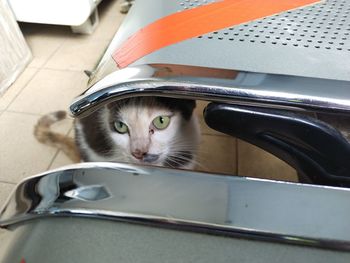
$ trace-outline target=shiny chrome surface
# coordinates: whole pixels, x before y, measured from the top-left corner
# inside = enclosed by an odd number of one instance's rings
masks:
[[[85,163],[48,172],[28,179],[19,184],[0,213],[0,225],[4,227],[31,219],[52,216],[88,217],[145,224],[231,236],[248,237],[283,242],[345,250],[350,250],[350,190],[346,189],[296,184],[254,179],[213,175],[203,173],[115,163]]]
[[[142,65],[113,72],[95,84],[88,90],[74,101],[70,107],[71,114],[77,117],[85,115],[112,101],[139,96],[160,96],[186,98],[250,105],[257,105],[265,107],[274,107],[286,109],[294,108],[303,109],[334,111],[350,112],[350,84],[346,81],[341,81],[288,76],[242,72],[238,73],[232,70],[225,70],[195,67],[182,66],[166,65],[154,66]],[[202,69],[205,73],[200,73]]]

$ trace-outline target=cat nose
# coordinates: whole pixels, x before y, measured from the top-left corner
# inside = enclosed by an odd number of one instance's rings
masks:
[[[144,158],[143,157],[147,154],[147,152],[142,151],[138,149],[137,149],[131,153],[135,158],[140,160]]]

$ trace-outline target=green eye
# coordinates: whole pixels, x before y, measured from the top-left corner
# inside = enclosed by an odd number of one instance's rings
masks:
[[[170,122],[170,117],[166,116],[159,116],[155,118],[152,122],[155,128],[160,129],[158,130],[162,130],[166,128],[167,128]]]
[[[115,121],[117,122],[114,122],[114,127],[117,132],[121,134],[124,134],[128,132],[128,126],[124,123],[119,121]]]

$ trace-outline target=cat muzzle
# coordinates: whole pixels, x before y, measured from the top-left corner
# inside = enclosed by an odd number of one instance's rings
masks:
[[[139,150],[136,150],[131,153],[133,157],[134,157],[139,160],[143,162],[150,163],[152,163],[158,160],[159,159],[159,155],[155,154],[150,154],[146,152],[146,153]]]
[[[145,162],[150,163],[152,163],[158,160],[159,159],[159,155],[153,154],[145,154],[142,160]]]

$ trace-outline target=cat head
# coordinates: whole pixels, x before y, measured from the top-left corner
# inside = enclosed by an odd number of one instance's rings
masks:
[[[111,141],[114,145],[113,149],[113,154],[116,161],[120,161],[134,163],[148,164],[171,167],[189,168],[193,167],[195,151],[199,142],[199,130],[197,120],[193,113],[195,106],[195,101],[190,100],[167,98],[144,97],[140,98],[127,99],[112,103],[107,106],[107,112],[106,117]]]

